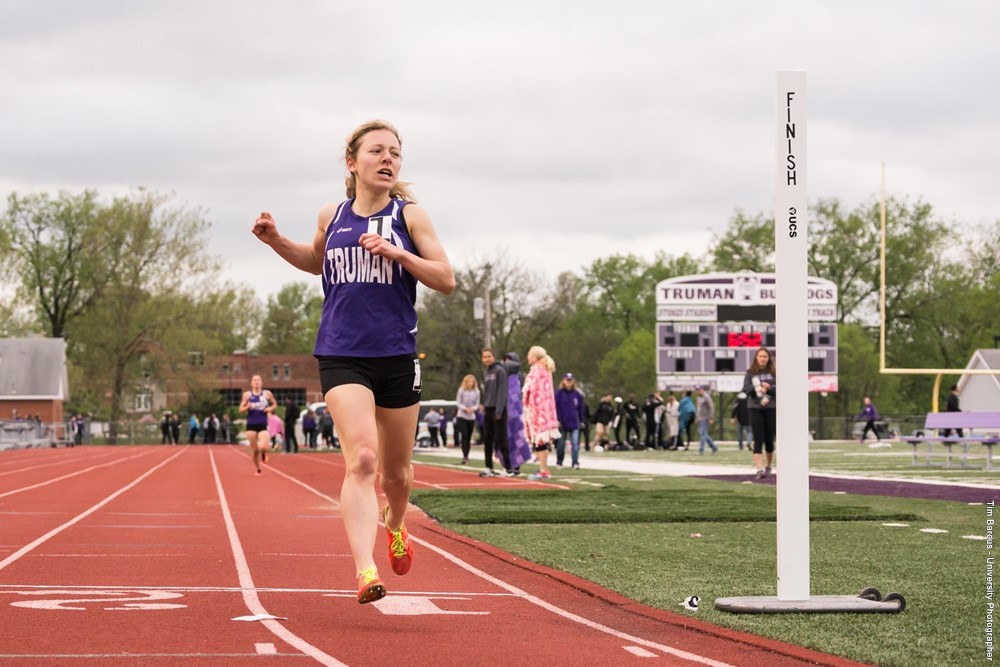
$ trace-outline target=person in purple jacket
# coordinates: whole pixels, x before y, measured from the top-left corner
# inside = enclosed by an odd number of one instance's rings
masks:
[[[561,381],[559,389],[555,392],[556,413],[560,426],[561,437],[556,440],[556,461],[557,467],[562,467],[565,456],[565,448],[567,437],[570,441],[572,468],[579,469],[580,429],[586,418],[584,396],[576,387],[575,378],[572,373],[566,373]]]
[[[877,441],[880,442],[880,438],[877,431],[875,424],[880,418],[876,408],[869,397],[863,397],[864,406],[862,411],[859,416],[859,420],[862,420],[866,422],[863,432],[860,438],[860,442],[864,443],[869,430],[875,435]]]
[[[324,298],[315,350],[324,397],[340,436],[346,471],[340,497],[341,511],[356,570],[359,603],[370,603],[386,595],[373,556],[380,521],[384,524],[389,543],[388,560],[396,575],[408,573],[413,561],[413,548],[404,524],[413,478],[411,461],[413,437],[417,427],[422,374],[416,348],[417,316],[415,306],[417,282],[447,295],[456,288],[452,267],[427,212],[416,204],[407,184],[398,180],[402,161],[400,136],[391,124],[376,120],[361,125],[348,137],[343,157],[347,172],[345,201],[322,205],[311,241],[297,243],[280,234],[270,212],[260,213],[251,232],[293,266],[322,278]],[[380,510],[375,484],[378,478],[388,503]]]

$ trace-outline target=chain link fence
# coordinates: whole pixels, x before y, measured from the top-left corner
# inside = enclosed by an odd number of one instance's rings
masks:
[[[159,423],[140,421],[113,422],[84,420],[82,432],[79,436],[79,444],[110,445],[134,445],[167,444],[173,441],[173,434],[165,435]],[[75,440],[68,422],[43,424],[24,421],[0,423],[0,449],[67,445]],[[865,424],[854,417],[828,416],[821,419],[813,415],[810,419],[810,430],[815,440],[859,440]],[[880,438],[890,439],[922,430],[926,414],[887,416],[876,424]],[[718,421],[713,429],[713,437],[722,440],[735,440],[737,427],[726,418]],[[177,443],[205,444],[204,430],[199,429],[193,439],[187,422],[181,424],[177,434]],[[218,433],[214,442],[238,442],[241,426],[235,422],[228,433]]]

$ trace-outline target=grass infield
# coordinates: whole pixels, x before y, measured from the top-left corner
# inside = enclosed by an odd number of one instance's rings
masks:
[[[855,595],[868,586],[904,594],[908,608],[901,614],[812,614],[742,615],[716,611],[711,602],[717,597],[776,595],[775,490],[771,485],[735,483],[693,478],[653,477],[638,479],[634,473],[576,470],[556,475],[570,490],[507,489],[501,490],[414,490],[413,502],[450,529],[494,545],[516,555],[579,576],[651,606],[686,614],[680,603],[690,594],[702,597],[699,619],[866,662],[898,666],[980,664],[985,660],[986,542],[962,536],[985,536],[986,510],[983,505],[890,497],[810,493],[810,590],[813,595]],[[926,528],[948,532],[920,532]]]

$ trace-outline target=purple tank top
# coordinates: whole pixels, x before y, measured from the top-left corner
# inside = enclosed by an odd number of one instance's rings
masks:
[[[359,238],[365,232],[379,233],[393,244],[415,254],[416,250],[408,234],[402,213],[407,202],[395,199],[373,216],[361,217],[352,212],[353,198],[341,203],[326,231],[326,243],[322,274],[324,293],[324,301],[314,354],[320,356],[387,357],[414,353],[416,349],[417,318],[415,309],[416,279],[396,262],[370,253],[359,245]]]
[[[252,389],[248,400],[247,426],[266,426],[268,422],[268,417],[266,411],[268,405],[268,401],[264,395],[263,391],[259,394],[253,394]]]

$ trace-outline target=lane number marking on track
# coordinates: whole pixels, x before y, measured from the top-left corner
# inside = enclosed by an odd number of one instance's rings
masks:
[[[405,596],[397,595],[390,595],[371,604],[383,614],[391,616],[447,615],[489,615],[490,611],[458,611],[442,609],[435,604],[434,600],[431,596],[409,595]],[[437,597],[438,600],[466,600],[470,598],[464,597],[448,596],[450,597]],[[343,597],[337,594],[327,594],[326,597]]]
[[[74,596],[70,598],[20,600],[9,603],[15,607],[50,610],[87,610],[89,606],[79,606],[83,604],[91,606],[96,605],[106,610],[162,610],[187,608],[185,604],[159,602],[184,597],[181,593],[158,590],[100,590],[60,589],[62,590],[24,591],[3,591],[23,596]],[[104,606],[103,603],[116,603],[112,606]]]
[[[608,635],[696,663],[713,667],[732,667],[730,664],[686,651],[651,640],[644,639],[588,619],[563,609],[484,571],[465,561],[443,548],[411,535],[413,542],[436,553],[445,559],[479,578],[489,582],[525,601],[570,621]],[[282,473],[285,477],[322,498],[330,498],[290,475]],[[220,494],[224,511],[228,511],[220,485]],[[590,484],[599,487],[604,485],[598,484]],[[392,599],[392,595],[382,600]]]

